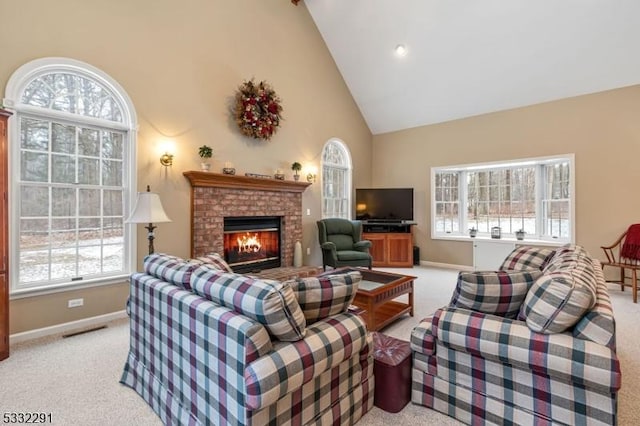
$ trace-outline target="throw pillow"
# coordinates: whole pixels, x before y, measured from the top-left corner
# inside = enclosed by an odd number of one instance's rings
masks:
[[[553,256],[555,250],[548,248],[543,248],[527,246],[518,246],[506,257],[499,269],[502,270],[526,270],[530,269],[543,270],[546,265]]]
[[[513,319],[517,316],[521,306],[530,288],[536,280],[542,275],[541,271],[530,270],[526,271],[490,271],[460,272],[455,290],[450,303],[451,306],[469,309],[485,313],[498,315]]]
[[[304,313],[308,325],[321,319],[344,312],[348,309],[349,305],[353,302],[362,276],[359,271],[352,271],[346,273],[326,276],[301,278],[290,280],[286,282],[291,286],[301,308]]]
[[[282,341],[297,341],[304,337],[306,329],[306,324],[304,315],[289,284],[271,280],[262,280],[243,275],[226,272],[204,266],[196,268],[191,277],[191,286],[194,292],[199,295],[248,317],[264,325],[272,336]]]
[[[187,290],[191,289],[190,284],[191,276],[197,265],[186,261],[178,257],[161,253],[157,253],[148,255],[144,258],[143,265],[144,271],[148,274],[154,277],[180,287]]]
[[[596,303],[593,309],[585,315],[578,321],[573,329],[573,336],[582,339],[590,340],[609,347],[615,351],[615,321],[611,301],[603,272],[599,261],[592,259],[596,278]]]
[[[573,244],[567,244],[557,248],[554,254],[544,268],[544,272],[552,272],[569,268],[576,264],[578,262],[583,258],[587,258],[591,259],[591,257],[587,251],[583,247]]]
[[[547,334],[563,332],[573,326],[589,311],[593,308],[596,300],[596,279],[593,265],[590,258],[571,253],[562,261],[562,265],[551,272],[547,272],[535,282],[527,295],[521,309],[520,316],[525,318],[528,327],[534,331]]]
[[[211,266],[219,270],[232,273],[233,271],[232,269],[224,259],[222,256],[217,253],[213,252],[203,256],[199,257],[190,260],[190,262],[204,265]]]

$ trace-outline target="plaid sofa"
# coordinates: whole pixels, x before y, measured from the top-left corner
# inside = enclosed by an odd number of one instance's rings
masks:
[[[296,302],[282,297],[286,284],[234,274],[202,260],[190,263],[164,254],[145,262],[145,272],[131,275],[128,308],[130,319],[130,349],[121,380],[145,399],[166,425],[320,425],[353,424],[373,406],[373,342],[361,317],[347,312],[334,314],[305,325],[302,312],[303,330],[294,327],[300,338],[283,333],[284,321],[299,322]],[[265,313],[268,305],[282,300],[288,308]],[[269,328],[262,323],[274,314],[281,314],[275,321],[277,325]],[[279,340],[271,334],[277,330],[290,341]],[[250,311],[260,311],[252,318]],[[229,308],[234,302],[239,308]]]
[[[617,393],[621,385],[620,363],[615,351],[615,324],[610,299],[600,265],[578,246],[564,246],[552,253],[549,249],[519,248],[502,265],[508,269],[495,273],[501,283],[496,289],[487,284],[487,273],[479,273],[485,281],[479,287],[484,303],[469,302],[471,284],[459,282],[451,304],[438,310],[431,316],[425,319],[412,331],[411,344],[413,352],[412,401],[456,418],[466,424],[573,425],[617,425]],[[513,308],[508,302],[514,298],[512,285],[506,277],[513,270],[534,272],[519,313],[510,319],[497,309],[501,304]],[[556,299],[563,299],[561,309],[578,309],[571,303],[582,304],[590,296],[586,311],[567,323],[568,314],[555,307]],[[546,287],[551,276],[565,287],[561,289]],[[547,298],[542,308],[534,306],[541,298]],[[554,327],[571,324],[562,331],[555,331]],[[546,316],[544,326],[553,325],[540,328],[540,318]],[[578,301],[568,299],[581,292]],[[462,298],[466,305],[458,303]]]

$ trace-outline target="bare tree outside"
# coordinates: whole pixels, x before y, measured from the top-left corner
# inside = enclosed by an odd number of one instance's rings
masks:
[[[456,171],[439,171],[435,173],[434,191],[435,209],[434,225],[437,233],[465,234],[467,230],[461,229],[461,223],[465,223],[468,228],[474,228],[480,233],[490,234],[492,227],[500,227],[503,234],[513,234],[521,230],[532,236],[543,236],[550,238],[568,239],[570,235],[571,205],[571,171],[569,162],[562,160],[524,166],[499,166]],[[464,205],[463,216],[459,210],[460,205]],[[464,199],[460,198],[463,194],[467,195]]]
[[[504,233],[514,233],[521,229],[530,234],[536,234],[535,187],[535,167],[471,172],[467,173],[467,222],[470,227],[474,227],[480,232],[489,233],[492,227],[499,226]]]

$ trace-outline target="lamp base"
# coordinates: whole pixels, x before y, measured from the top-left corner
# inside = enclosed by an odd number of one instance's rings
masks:
[[[153,242],[155,237],[153,232],[156,227],[151,223],[149,223],[147,227],[146,225],[145,227],[148,231],[148,235],[149,247],[148,245],[149,251],[149,255],[153,254],[154,252],[154,244]]]

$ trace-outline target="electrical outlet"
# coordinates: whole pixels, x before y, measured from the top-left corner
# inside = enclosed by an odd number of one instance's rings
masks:
[[[68,300],[68,308],[71,308],[83,306],[84,302],[84,299],[82,298],[78,298],[80,299],[72,299]]]
[[[310,247],[307,247],[306,251],[308,256],[309,254],[310,256],[311,252]]]
[[[310,209],[306,209],[306,215],[309,216],[311,215],[311,211]]]

